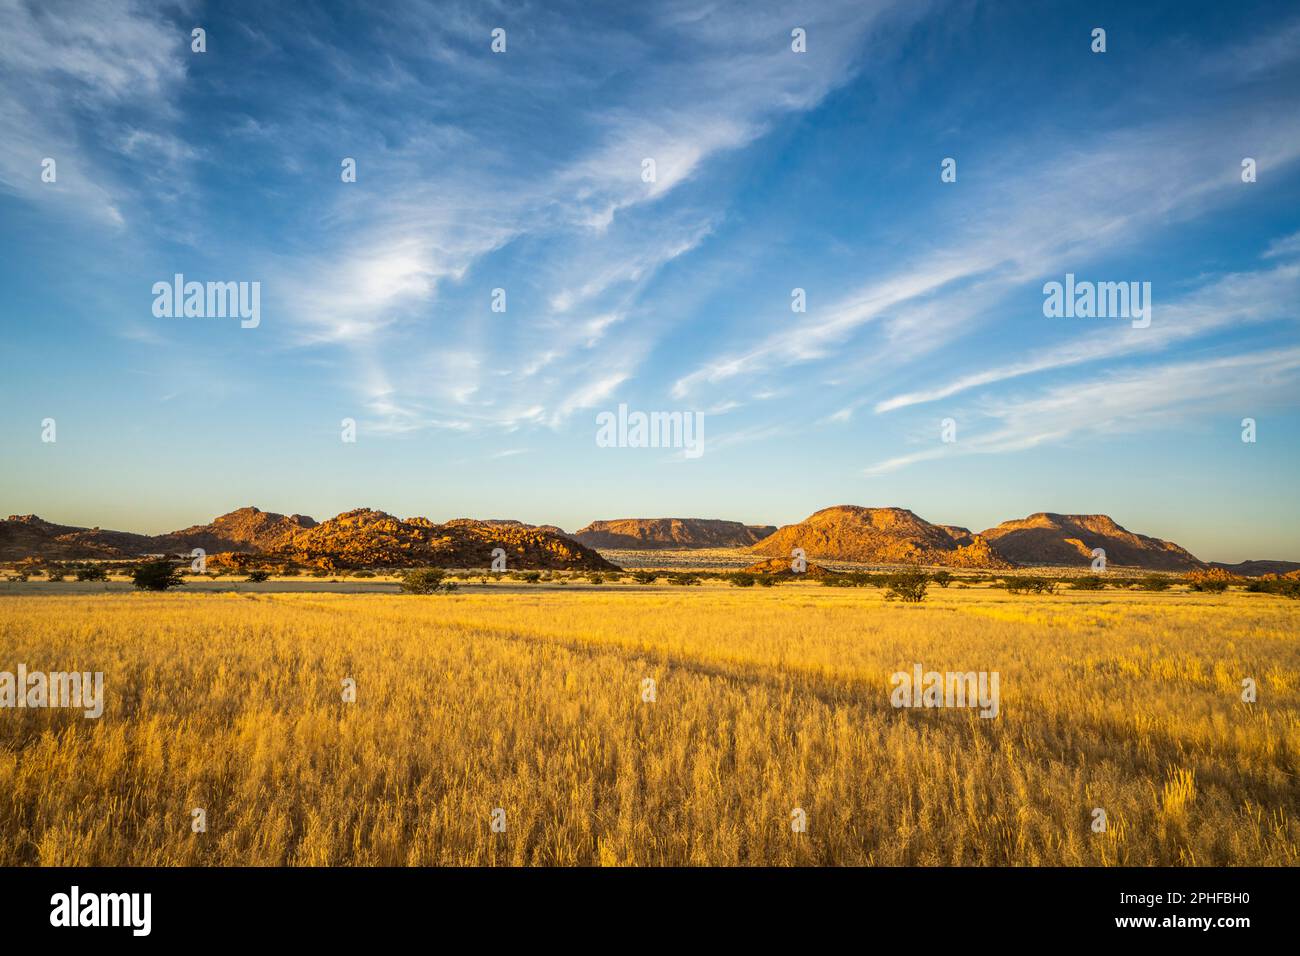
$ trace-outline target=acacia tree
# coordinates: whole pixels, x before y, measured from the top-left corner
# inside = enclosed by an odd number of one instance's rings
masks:
[[[888,576],[886,580],[888,589],[885,595],[886,600],[896,599],[910,603],[919,603],[924,600],[928,586],[929,580],[928,576],[918,568],[896,573]]]
[[[407,571],[401,576],[400,587],[403,592],[415,594],[430,594],[453,591],[457,586],[455,582],[443,580],[446,575],[444,569],[434,568],[420,568]]]
[[[134,587],[141,590],[164,591],[177,586],[182,586],[184,582],[180,567],[166,559],[144,562],[135,568],[132,575]]]

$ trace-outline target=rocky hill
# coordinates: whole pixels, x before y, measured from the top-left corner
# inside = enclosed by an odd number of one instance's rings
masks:
[[[356,509],[319,524],[309,516],[286,516],[247,507],[216,518],[212,522],[157,536],[57,525],[32,515],[11,517],[0,523],[0,561],[39,558],[55,560],[128,559],[150,554],[188,554],[193,548],[202,548],[220,565],[245,565],[254,554],[282,562],[330,568],[399,567],[423,565],[488,569],[494,548],[504,548],[508,569],[614,569],[613,565],[557,528],[528,526],[519,522],[458,519],[439,525],[425,518],[400,519],[371,509]]]
[[[745,525],[739,522],[714,519],[679,518],[663,518],[657,519],[630,518],[596,521],[574,533],[573,537],[589,547],[596,548],[634,550],[745,547],[760,541],[776,530],[774,526]]]
[[[1093,560],[1092,552],[1095,547],[1104,549],[1108,566],[1129,567],[1151,570],[1180,571],[1203,567],[1203,563],[1177,544],[1128,531],[1106,515],[1068,515],[1038,512],[1024,519],[1007,521],[981,533],[998,554],[1008,561],[1021,565],[1088,566]]]
[[[886,565],[915,564],[971,568],[1005,568],[1010,565],[992,550],[985,539],[963,528],[931,524],[909,510],[900,508],[876,508],[842,505],[818,511],[800,523],[783,527],[749,549],[755,554],[788,559],[795,547],[802,548],[808,559],[855,562]]]
[[[60,560],[87,559],[119,559],[154,552],[154,539],[148,536],[116,531],[60,525],[49,522],[35,515],[12,515],[0,524],[0,560],[19,560],[30,557],[36,557]]]
[[[170,552],[183,552],[202,547],[207,553],[228,552],[265,552],[274,550],[289,542],[297,532],[315,527],[317,522],[309,517],[296,514],[289,516],[261,511],[254,507],[245,507],[218,517],[206,525],[198,525],[156,537],[154,551]]]

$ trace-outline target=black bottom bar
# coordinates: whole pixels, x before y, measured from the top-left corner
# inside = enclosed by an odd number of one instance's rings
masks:
[[[505,937],[527,942],[604,939],[608,943],[689,941],[676,935],[686,924],[694,927],[689,942],[818,938],[845,933],[858,940],[965,944],[1042,933],[1041,939],[1123,938],[1184,940],[1194,936],[1224,944],[1294,927],[1293,871],[1271,869],[816,869],[529,870],[191,869],[51,869],[0,869],[0,915],[7,943],[31,936],[84,941],[114,938],[128,945],[279,940],[336,944],[430,931],[499,944]],[[135,934],[144,924],[144,898],[103,898],[102,894],[149,894],[148,936]],[[52,926],[72,922],[74,885],[78,921],[117,921],[117,926]]]

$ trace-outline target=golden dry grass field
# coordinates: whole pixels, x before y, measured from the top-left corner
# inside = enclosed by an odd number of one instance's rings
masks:
[[[972,865],[1181,864],[1296,865],[1300,860],[1300,616],[1296,602],[1255,594],[1081,592],[1031,597],[984,589],[934,589],[922,605],[887,604],[876,589],[829,589],[806,585],[740,590],[713,584],[693,589],[558,589],[525,593],[461,592],[430,597],[315,593],[27,594],[0,596],[0,669],[104,671],[105,711],[98,721],[67,710],[0,709],[0,865],[290,864]],[[999,671],[1002,708],[994,720],[964,709],[893,709],[889,675],[919,662],[927,669]],[[191,809],[206,809],[207,832],[191,833]],[[1258,702],[1242,703],[1241,680],[1257,681]],[[1093,808],[1107,812],[1107,832],[1092,832]],[[356,680],[356,703],[341,700],[344,677]],[[791,830],[793,808],[806,811],[806,833]],[[505,810],[505,833],[490,828],[494,808]],[[646,677],[656,680],[656,701],[641,699]]]

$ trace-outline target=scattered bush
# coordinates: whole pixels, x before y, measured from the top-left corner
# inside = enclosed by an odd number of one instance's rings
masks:
[[[135,567],[132,573],[134,587],[139,590],[164,591],[184,584],[181,568],[166,559],[162,559],[143,563]],[[96,577],[87,580],[98,580]]]
[[[701,580],[699,576],[695,574],[687,572],[668,574],[668,580],[670,584],[681,586],[695,586],[700,584]]]
[[[732,586],[741,587],[753,587],[756,582],[755,575],[745,572],[736,572],[728,575],[727,579]]]
[[[352,577],[362,579],[371,579],[376,577],[375,572],[365,569],[356,571],[352,575]]]
[[[527,583],[533,584],[537,583],[541,580],[542,576],[540,571],[533,570],[521,572],[517,575],[517,579]]]
[[[1137,582],[1139,587],[1147,591],[1166,591],[1171,585],[1170,580],[1164,576],[1152,574],[1141,579]]]
[[[246,580],[250,583],[261,583],[270,579],[270,572],[263,569],[257,569],[249,572],[248,576]]]
[[[1019,594],[1023,593],[1044,594],[1055,594],[1058,586],[1056,581],[1045,577],[1025,576],[1002,577],[1002,586],[1010,593]]]
[[[633,578],[637,583],[644,584],[652,584],[661,576],[655,571],[637,570],[632,573]]]
[[[829,574],[821,579],[821,585],[831,587],[853,587],[878,586],[882,583],[880,577],[867,572],[842,572],[844,573]]]
[[[95,565],[81,567],[76,570],[75,575],[77,581],[104,581],[108,580],[108,572],[104,567]]]
[[[591,584],[600,585],[605,583],[605,578],[600,572],[590,572],[586,577]]]
[[[931,580],[942,588],[947,588],[953,579],[951,573],[945,570],[941,570],[931,574]]]
[[[896,599],[909,603],[919,603],[923,601],[926,595],[929,579],[927,575],[918,569],[889,574],[884,579],[887,589],[885,596],[886,601]]]

